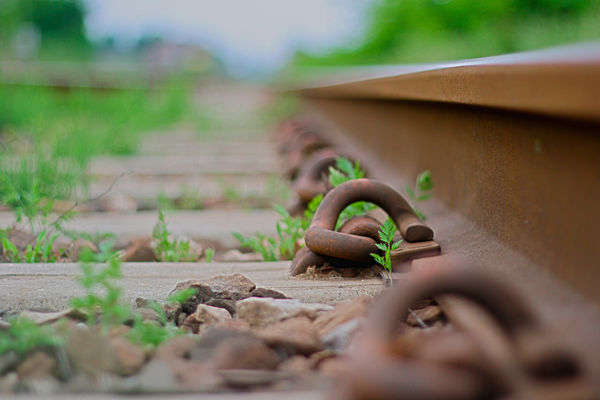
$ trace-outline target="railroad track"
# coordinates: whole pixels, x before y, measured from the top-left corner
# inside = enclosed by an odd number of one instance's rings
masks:
[[[600,250],[596,243],[599,236],[600,205],[600,46],[591,44],[566,48],[445,64],[410,67],[366,68],[350,77],[328,80],[300,89],[311,124],[321,126],[322,141],[341,154],[362,160],[370,172],[369,177],[388,183],[400,192],[413,181],[420,171],[427,170],[435,177],[435,199],[418,206],[428,217],[427,224],[435,230],[435,240],[441,245],[442,253],[460,256],[463,263],[476,262],[476,268],[515,288],[527,308],[545,323],[548,331],[563,332],[562,344],[573,348],[573,356],[591,376],[600,376],[599,354],[594,351],[600,340],[595,332],[600,324],[599,312]],[[451,323],[484,338],[480,346],[494,348],[496,364],[507,369],[506,357],[501,361],[498,338],[486,331],[491,324],[470,306],[452,296],[441,296],[438,301]],[[348,247],[348,237],[337,237],[325,232],[310,237],[306,237],[308,247],[318,254],[359,260],[358,240]],[[376,384],[352,375],[359,383],[350,384],[354,391],[348,398],[393,397],[393,373],[383,372],[393,366],[372,358],[373,365],[381,365],[380,372],[388,377],[389,391],[378,391]],[[549,384],[543,391],[544,382],[515,395],[527,398],[544,398],[553,386],[556,398],[592,398],[592,393]],[[413,261],[413,269],[428,270],[428,265],[443,264],[436,256]],[[382,200],[359,189],[363,196],[355,196],[354,200],[369,200],[383,207]],[[413,392],[410,398],[429,398],[430,383],[419,397],[417,388],[406,382]],[[395,394],[408,396],[399,382]],[[397,368],[397,377],[411,368]],[[402,222],[384,207],[401,228]],[[447,292],[462,291],[449,285]],[[459,395],[446,388],[450,397]],[[377,372],[367,375],[375,380]]]
[[[377,210],[350,220],[336,230],[337,217],[345,206],[359,199],[375,203],[391,216],[399,230],[393,239],[405,239],[391,254],[391,287],[363,317],[363,334],[355,337],[350,350],[327,355],[340,383],[329,389],[335,398],[362,399],[374,398],[457,399],[486,398],[598,398],[600,369],[598,292],[600,251],[595,244],[599,236],[600,172],[600,46],[587,46],[439,65],[357,70],[343,79],[305,86],[297,91],[303,99],[305,116],[284,122],[275,136],[283,167],[299,199],[289,210],[300,215],[317,194],[325,195],[304,237],[306,245],[292,262],[265,263],[167,264],[127,264],[124,268],[127,300],[140,295],[153,298],[187,277],[206,281],[217,273],[242,273],[260,286],[275,289],[305,302],[334,303],[364,295],[379,297],[384,280],[366,276],[344,279],[348,271],[367,270],[375,264],[370,253],[378,251],[379,231],[387,215]],[[48,264],[44,273],[35,273],[39,266],[3,265],[0,281],[8,290],[3,298],[17,309],[39,307],[61,308],[78,289],[72,282],[77,266]],[[273,156],[247,143],[240,146],[228,144],[222,153],[207,149],[205,165],[188,155],[181,166],[203,165],[205,170],[194,173],[194,182],[220,171],[221,162],[240,176],[253,175],[252,157],[263,157],[255,166],[261,176],[273,169]],[[153,193],[173,177],[157,183],[160,144],[152,146],[134,180],[152,175],[151,186],[124,186],[119,190]],[[341,156],[361,162],[367,172],[367,178],[331,185],[328,172]],[[432,198],[417,204],[403,195],[419,173],[428,169],[435,182]],[[94,164],[98,175],[114,176],[124,168],[136,169],[136,162],[105,159]],[[328,392],[316,384],[317,391],[298,392],[298,387],[287,388],[286,395],[322,399]],[[99,213],[81,217],[96,227],[107,224]],[[116,217],[132,226],[141,223],[144,214]],[[180,215],[179,226],[200,217],[191,212]],[[249,218],[244,229],[264,229]],[[19,290],[40,280],[40,290]],[[255,215],[271,222],[274,216],[262,211]],[[191,224],[184,233],[206,232]],[[442,313],[429,321],[428,313],[440,309]],[[171,159],[169,167],[178,172],[177,160]],[[204,226],[214,224],[207,212]],[[312,369],[324,370],[322,359]],[[337,270],[334,281],[325,274]],[[269,383],[279,379],[269,374]]]

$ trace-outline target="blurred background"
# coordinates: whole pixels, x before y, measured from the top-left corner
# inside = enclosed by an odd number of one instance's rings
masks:
[[[340,67],[378,64],[419,63],[488,56],[592,40],[600,38],[600,0],[310,0],[296,1],[262,0],[245,1],[155,0],[0,0],[0,135],[1,154],[0,203],[22,215],[36,216],[52,208],[52,203],[86,193],[90,178],[85,172],[92,157],[103,155],[128,155],[136,153],[145,134],[183,125],[203,138],[219,128],[221,132],[264,127],[294,110],[294,99],[272,96],[268,100],[240,87],[248,82],[287,82]],[[236,88],[226,90],[224,84],[236,80]],[[244,92],[255,100],[242,100]]]
[[[3,60],[86,61],[144,61],[156,68],[170,66],[192,70],[196,72],[221,69],[233,74],[247,76],[271,74],[283,68],[388,63],[426,62],[479,57],[594,39],[600,35],[600,2],[593,0],[493,0],[481,1],[459,0],[312,0],[298,1],[256,0],[252,1],[138,0],[0,0],[0,50]]]

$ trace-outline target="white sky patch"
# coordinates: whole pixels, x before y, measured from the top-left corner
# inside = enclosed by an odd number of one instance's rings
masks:
[[[111,36],[132,41],[144,35],[157,34],[180,43],[195,43],[205,46],[220,56],[235,70],[272,69],[283,65],[296,49],[301,48],[319,51],[340,44],[347,44],[358,39],[362,30],[364,10],[371,0],[87,0],[89,14],[87,20],[88,31],[94,39]]]

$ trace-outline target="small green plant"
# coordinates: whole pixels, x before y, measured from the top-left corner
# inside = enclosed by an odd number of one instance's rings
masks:
[[[349,160],[343,157],[339,157],[336,161],[336,167],[329,167],[329,181],[332,186],[336,187],[348,181],[364,178],[366,173],[361,168],[360,164],[357,160],[354,164]],[[372,210],[377,208],[374,204],[363,201],[359,201],[351,204],[341,212],[336,225],[336,230],[340,228],[346,221],[353,217],[363,215]]]
[[[229,183],[225,182],[223,179],[218,182],[222,192],[222,198],[226,201],[230,203],[239,203],[243,198],[243,196],[238,189]]]
[[[407,185],[406,186],[406,190],[409,197],[415,202],[419,202],[424,201],[431,198],[434,185],[430,170],[426,170],[421,173],[417,176],[414,189]],[[417,207],[413,207],[414,212],[421,220],[425,221],[426,217]]]
[[[213,259],[215,254],[215,250],[212,248],[207,248],[205,251],[204,258],[204,262],[209,263],[211,263]]]
[[[172,237],[167,227],[164,214],[164,209],[160,208],[159,211],[159,219],[153,230],[153,237],[156,242],[155,252],[158,259],[162,261],[175,262],[196,261],[198,257],[192,253],[190,242],[185,240],[179,240]]]
[[[27,244],[26,248],[21,254],[15,244],[11,242],[6,233],[3,233],[1,239],[3,253],[9,262],[18,263],[49,263],[57,261],[57,256],[53,247],[55,242],[59,236],[59,234],[50,235],[48,231],[42,230],[37,236],[34,243]]]
[[[82,172],[79,167],[58,158],[37,154],[20,157],[18,161],[12,160],[5,156],[0,158],[0,203],[9,206],[14,210],[17,222],[21,222],[25,218],[28,222],[32,232],[35,232],[34,223],[38,221],[45,224],[56,200],[69,198],[82,183]]]
[[[151,301],[150,306],[158,315],[158,325],[153,322],[145,321],[140,314],[136,313],[122,301],[122,291],[117,283],[122,276],[121,263],[116,252],[112,252],[105,265],[96,267],[88,262],[98,260],[99,256],[90,252],[86,254],[92,258],[80,264],[82,275],[78,280],[86,292],[84,296],[71,299],[72,306],[84,312],[87,317],[87,324],[91,326],[101,326],[104,333],[111,327],[117,326],[129,321],[133,321],[132,328],[126,336],[133,342],[152,347],[158,346],[165,340],[183,332],[169,321],[162,306],[158,303]],[[196,293],[196,289],[190,288],[175,293],[169,297],[168,303],[182,303],[188,300]]]
[[[39,348],[55,347],[60,346],[63,342],[61,338],[55,335],[51,328],[43,326],[38,326],[35,322],[23,317],[14,317],[8,320],[10,327],[5,331],[0,331],[0,355],[10,352],[14,352],[18,355],[22,356],[34,349]]]
[[[92,264],[97,258],[88,259],[80,264],[82,276],[77,279],[85,291],[85,295],[81,297],[72,298],[70,302],[73,307],[82,311],[86,314],[88,325],[93,326],[99,323],[105,328],[122,324],[131,314],[131,312],[128,307],[122,304],[121,299],[122,290],[115,282],[122,277],[121,264],[117,253],[113,253],[105,264],[96,266]]]
[[[1,241],[2,243],[2,253],[8,262],[16,263],[20,263],[22,259],[18,249],[10,240],[6,235],[2,235]]]
[[[233,236],[237,239],[240,244],[240,247],[250,249],[260,254],[264,261],[276,261],[278,260],[276,248],[278,242],[273,238],[268,237],[265,235],[257,233],[253,236],[249,236],[247,237],[237,232],[232,232]]]
[[[158,194],[157,199],[157,208],[160,210],[168,210],[173,209],[175,208],[172,200],[168,198],[166,194],[162,192]]]
[[[381,265],[388,273],[388,277],[390,282],[392,281],[392,277],[391,252],[399,248],[399,247],[403,240],[393,242],[395,233],[396,233],[397,229],[392,219],[388,218],[380,228],[378,234],[381,242],[375,245],[383,252],[383,255],[374,253],[371,253],[371,255],[377,263]]]
[[[275,211],[282,217],[276,223],[277,238],[272,238],[258,233],[253,236],[246,237],[234,231],[233,236],[240,242],[240,247],[250,249],[260,254],[264,261],[272,261],[293,259],[299,247],[299,242],[304,236],[306,230],[309,227],[315,212],[323,198],[322,193],[310,201],[302,217],[292,217],[286,209],[279,205],[274,206]]]
[[[354,164],[346,158],[342,157],[338,157],[336,160],[336,167],[329,167],[329,181],[332,186],[336,187],[343,183],[351,180],[360,179],[365,177],[365,173],[360,166],[360,162],[356,161]]]
[[[204,208],[204,203],[201,197],[198,189],[194,189],[188,186],[183,186],[181,190],[180,194],[176,200],[174,201],[176,208],[180,209],[193,210],[199,210]]]
[[[29,243],[25,250],[24,259],[26,263],[52,262],[56,262],[57,258],[53,248],[54,243],[59,235],[57,233],[48,237],[49,234],[45,229],[39,233],[33,246]]]
[[[286,209],[280,205],[276,205],[274,208],[277,213],[281,216],[280,220],[276,222],[276,231],[278,236],[277,247],[279,259],[285,260],[286,259],[291,260],[295,255],[298,241],[302,239],[304,235],[303,223],[302,218],[293,218]]]
[[[141,344],[146,346],[155,347],[159,345],[166,340],[170,338],[185,333],[168,320],[167,316],[162,306],[156,302],[152,302],[148,305],[157,313],[159,325],[152,322],[144,321],[142,317],[138,314],[134,314],[133,318],[134,320],[132,328],[127,335],[132,342]],[[197,293],[197,290],[193,288],[187,288],[174,293],[168,298],[167,302],[172,304],[176,303],[180,304],[185,302]]]

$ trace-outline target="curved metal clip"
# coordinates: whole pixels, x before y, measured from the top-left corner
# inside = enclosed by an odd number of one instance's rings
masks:
[[[357,268],[364,267],[364,263],[355,262],[316,254],[307,247],[303,247],[296,254],[290,268],[290,272],[292,276],[304,273],[309,266],[321,266],[325,264],[329,264],[333,267],[355,267]],[[341,226],[339,231],[346,234],[356,235],[370,238],[374,240],[378,239],[378,231],[381,224],[375,218],[367,216],[358,216],[350,219]]]
[[[320,194],[325,194],[331,187],[323,177],[328,174],[329,167],[334,166],[339,155],[336,151],[327,148],[314,152],[309,158],[307,158],[299,172],[296,180],[293,185],[293,189],[298,195],[300,200],[303,204],[307,204],[316,196]]]
[[[408,242],[415,242],[432,241],[434,233],[432,229],[420,221],[406,200],[396,191],[388,185],[368,179],[358,179],[343,183],[327,193],[317,211],[310,226],[305,235],[306,246],[315,253],[321,255],[354,261],[365,262],[373,260],[369,254],[377,252],[376,239],[334,231],[334,228],[340,213],[349,205],[358,201],[365,201],[373,203],[382,208],[395,222],[404,240]]]

